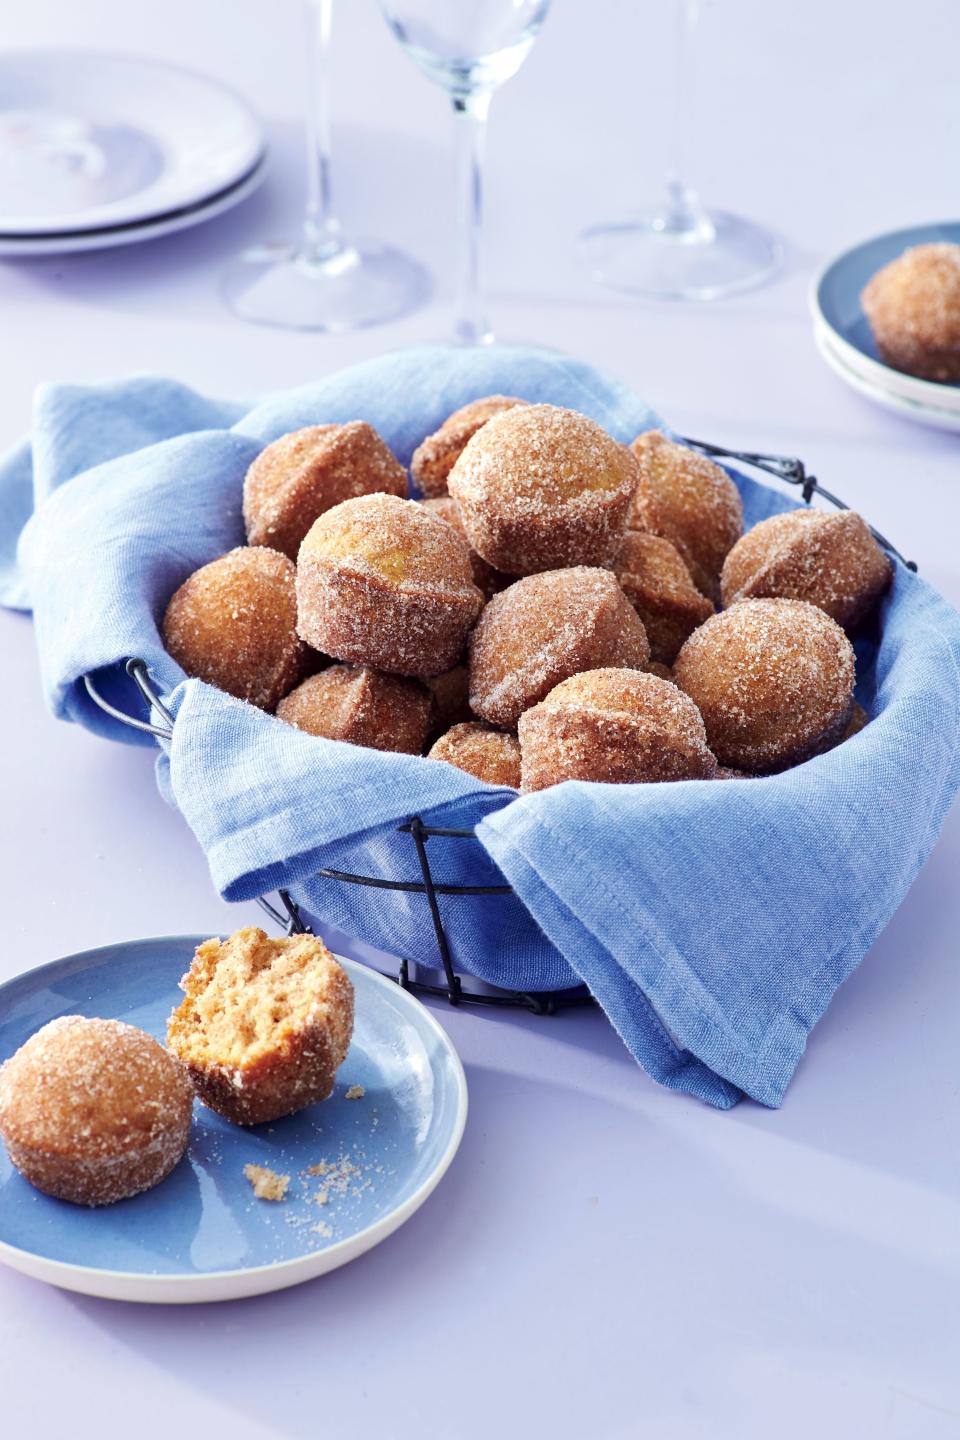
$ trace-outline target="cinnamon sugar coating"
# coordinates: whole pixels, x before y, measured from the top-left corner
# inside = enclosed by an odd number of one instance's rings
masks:
[[[542,702],[526,712],[519,722],[523,792],[538,791],[566,780],[585,780],[609,783],[640,783],[712,778],[717,763],[708,746],[705,727],[695,704],[675,685],[656,676],[634,670],[604,668],[573,676],[556,687]]]
[[[473,548],[494,568],[518,576],[576,565],[604,566],[612,563],[623,534],[638,472],[633,455],[594,422],[577,412],[548,405],[524,405],[494,415],[467,444],[449,475],[449,489],[459,505],[463,526]]]
[[[307,643],[337,659],[392,673],[422,677],[440,674],[456,665],[463,651],[467,634],[483,605],[484,596],[473,582],[468,545],[453,527],[430,513],[423,504],[381,494],[347,500],[316,520],[299,551],[296,583],[299,633]]]
[[[155,1186],[171,1172],[186,1151],[194,1096],[182,1067],[157,1041],[143,1031],[119,1021],[70,1015],[57,1018],[36,1031],[0,1070],[0,1130],[15,1168],[36,1188],[60,1199],[87,1206],[107,1205]]]
[[[343,501],[363,494],[386,493],[405,498],[407,491],[407,473],[372,426],[361,420],[340,424],[326,424],[306,428],[282,436],[266,447],[252,463],[243,482],[243,513],[249,545],[267,545],[295,560],[302,541],[317,517]]]
[[[669,440],[655,430],[638,435],[631,448],[639,463],[639,479],[628,522],[630,528],[670,539],[686,563],[696,587],[712,599],[718,598],[720,571],[727,554],[743,532],[743,506],[735,484],[718,464],[688,447]]]
[[[960,244],[941,242],[912,247],[878,271],[864,288],[860,299],[882,359],[896,369],[931,381],[960,382]]]
[[[442,734],[455,725],[468,722],[474,719],[469,702],[469,671],[466,664],[459,664],[443,674],[428,678],[424,681],[433,698],[433,718],[432,733],[436,736]]]
[[[384,751],[421,754],[426,743],[432,714],[432,697],[423,684],[411,678],[381,673],[368,668],[337,664],[304,681],[281,702],[276,711],[277,718],[309,734]]]
[[[675,684],[674,680],[672,667],[661,662],[650,660],[646,667],[648,672],[668,681]]]
[[[722,594],[725,607],[742,598],[780,597],[802,599],[818,606],[845,628],[854,628],[869,612],[892,581],[893,564],[874,539],[862,518],[851,510],[833,514],[801,508],[761,521],[743,536],[727,557],[722,574]]]
[[[514,577],[502,573],[486,562],[469,544],[469,539],[465,531],[457,502],[449,495],[442,495],[419,502],[433,514],[452,526],[468,545],[474,582],[487,598],[509,585]]]
[[[432,497],[446,494],[449,473],[467,443],[493,415],[527,402],[511,397],[493,395],[472,401],[452,413],[434,433],[426,438],[413,454],[410,469],[412,479],[421,497]]]
[[[335,1072],[346,1056],[353,1030],[353,987],[345,972],[321,940],[309,934],[269,939],[259,927],[246,927],[224,941],[214,937],[199,946],[189,970],[180,982],[186,998],[168,1019],[168,1044],[181,1061],[201,1101],[234,1123],[246,1126],[270,1121],[327,1098],[333,1090]]]
[[[308,670],[310,654],[296,633],[295,567],[288,558],[265,546],[236,548],[193,573],[171,597],[161,624],[166,649],[187,673],[265,710],[271,710]]]
[[[614,566],[614,572],[621,587],[644,624],[653,660],[670,666],[687,637],[714,612],[713,602],[697,590],[685,563],[674,545],[661,537],[629,530],[624,538]]]
[[[520,789],[520,749],[518,739],[511,734],[493,729],[480,722],[469,722],[456,725],[438,739],[429,752],[429,758],[445,761],[492,785]]]
[[[581,671],[616,666],[641,669],[649,661],[649,647],[643,625],[610,571],[598,568],[576,567],[524,577],[490,600],[470,638],[470,704],[474,713],[493,724],[512,729],[524,711],[547,695],[559,682]]]
[[[684,645],[674,666],[676,682],[695,701],[702,714],[711,748],[722,766],[762,773],[784,769],[831,747],[843,733],[851,714],[855,668],[854,652],[843,630],[824,611],[804,601],[789,599],[747,599],[709,619]]]

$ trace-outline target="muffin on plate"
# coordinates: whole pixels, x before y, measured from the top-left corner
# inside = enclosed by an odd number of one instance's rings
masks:
[[[960,381],[960,244],[943,242],[913,246],[878,271],[865,286],[860,299],[882,359],[893,368],[932,381],[952,383]]]

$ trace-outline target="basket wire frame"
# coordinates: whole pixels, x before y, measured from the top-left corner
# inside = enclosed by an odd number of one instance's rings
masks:
[[[427,825],[417,814],[398,827],[398,832],[411,836],[420,879],[412,880],[361,875],[334,869],[322,869],[316,874],[332,882],[423,895],[429,909],[443,984],[420,979],[416,972],[419,966],[436,973],[438,967],[422,959],[401,958],[398,974],[391,976],[401,987],[415,993],[445,999],[450,1005],[473,1004],[497,1008],[522,1008],[538,1015],[550,1015],[568,1008],[597,1004],[585,986],[557,991],[526,991],[492,987],[480,991],[466,988],[456,971],[438,897],[471,897],[514,893],[510,885],[451,885],[434,880],[427,849],[430,840],[477,841],[472,830]],[[841,510],[850,509],[846,502],[824,488],[799,459],[758,452],[738,451],[681,436],[681,443],[708,457],[745,463],[800,488],[804,502],[809,505],[816,494]],[[148,720],[141,720],[118,709],[101,696],[89,674],[82,679],[89,698],[111,718],[165,742],[171,741],[175,720],[150,680],[148,668],[143,660],[131,657],[124,666],[148,708]],[[262,910],[287,934],[312,933],[287,889],[277,890],[280,908],[265,896],[257,897]],[[917,564],[907,559],[873,526],[870,531],[880,546],[916,573]]]

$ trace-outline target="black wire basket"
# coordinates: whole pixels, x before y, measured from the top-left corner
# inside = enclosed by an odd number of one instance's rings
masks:
[[[427,850],[431,840],[480,845],[472,830],[432,826],[415,814],[398,828],[398,833],[410,836],[413,878],[359,874],[324,868],[316,874],[328,882],[422,895],[429,910],[437,956],[401,956],[395,982],[414,993],[442,998],[452,1005],[470,1004],[496,1008],[523,1008],[541,1016],[596,1002],[584,986],[554,991],[524,991],[493,986],[474,979],[467,988],[454,966],[450,941],[438,901],[440,895],[468,903],[470,897],[514,894],[510,885],[447,884],[436,879]],[[747,464],[800,489],[804,503],[809,504],[816,494],[839,509],[850,509],[844,501],[823,487],[799,459],[754,452],[734,451],[685,437],[681,443],[707,456]],[[85,688],[92,701],[113,719],[165,742],[171,740],[175,721],[151,682],[146,663],[131,657],[125,667],[148,708],[148,719],[139,719],[114,707],[102,696],[90,675],[84,677]],[[279,906],[263,895],[257,901],[269,917],[288,934],[309,932],[311,928],[287,889],[278,890]],[[906,560],[887,539],[871,526],[871,533],[880,545],[913,572],[917,564]]]

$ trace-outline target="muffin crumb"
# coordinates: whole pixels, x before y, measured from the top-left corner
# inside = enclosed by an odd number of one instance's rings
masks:
[[[285,1200],[290,1182],[290,1176],[280,1174],[267,1167],[254,1164],[244,1165],[244,1177],[251,1183],[255,1198],[269,1201],[278,1202]]]
[[[345,1096],[346,1100],[351,1101],[362,1099],[365,1095],[365,1086],[358,1084],[354,1084],[347,1089]]]

